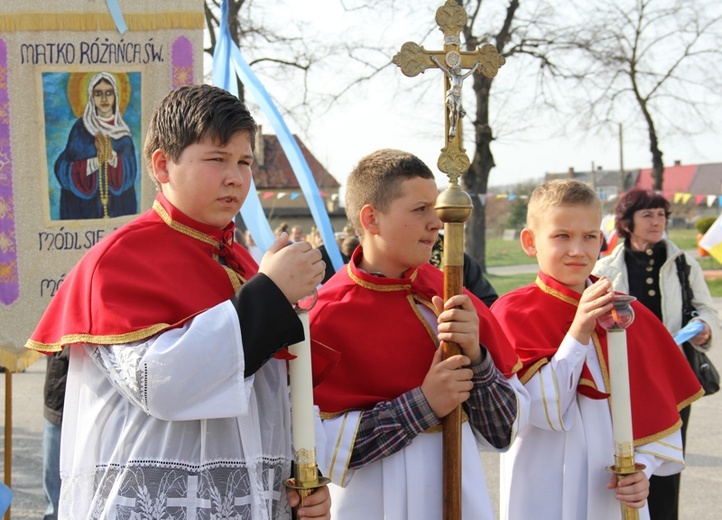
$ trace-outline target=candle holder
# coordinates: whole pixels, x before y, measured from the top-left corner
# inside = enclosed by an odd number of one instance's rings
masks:
[[[614,435],[615,453],[615,464],[607,467],[607,471],[621,476],[631,474],[644,469],[644,464],[635,463],[630,394],[626,334],[626,330],[634,321],[634,312],[630,304],[635,301],[635,297],[623,294],[613,294],[613,307],[610,312],[598,318],[598,323],[607,330],[607,349],[609,361],[609,369],[612,421]],[[623,520],[638,520],[639,516],[638,510],[627,506],[626,502],[620,502]]]
[[[634,311],[631,306],[631,302],[636,301],[636,297],[625,294],[613,294],[613,307],[610,312],[599,317],[597,321],[604,328],[608,331],[614,331],[625,330],[633,323],[635,316]]]
[[[306,498],[318,488],[330,483],[330,479],[319,475],[316,457],[311,360],[309,324],[308,311],[312,309],[318,298],[315,288],[310,295],[300,300],[293,306],[302,323],[304,330],[304,340],[288,347],[289,352],[296,358],[289,360],[289,371],[291,391],[291,403],[294,455],[294,466],[293,477],[286,480],[284,485],[298,491],[301,500],[299,506],[302,507]]]

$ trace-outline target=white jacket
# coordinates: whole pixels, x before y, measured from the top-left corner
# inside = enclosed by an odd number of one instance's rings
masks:
[[[697,319],[704,321],[711,329],[711,340],[697,349],[702,350],[708,350],[711,346],[719,329],[718,315],[708,287],[703,275],[702,269],[697,261],[685,253],[669,240],[663,239],[667,249],[667,259],[660,269],[660,286],[662,313],[662,320],[665,326],[672,335],[676,334],[682,327],[682,290],[679,280],[675,260],[678,256],[684,254],[687,263],[690,267],[689,281],[694,294],[692,304],[698,313]],[[610,255],[597,261],[592,273],[596,276],[606,275],[611,282],[615,291],[629,293],[628,275],[624,252],[624,244],[619,244]]]

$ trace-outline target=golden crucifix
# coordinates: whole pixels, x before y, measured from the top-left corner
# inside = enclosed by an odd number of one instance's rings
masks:
[[[413,77],[430,68],[440,68],[444,73],[445,117],[445,142],[437,163],[438,169],[448,175],[450,185],[437,198],[435,208],[439,217],[444,223],[444,301],[462,292],[463,279],[464,224],[470,216],[473,207],[470,196],[461,189],[458,181],[460,176],[468,170],[470,162],[462,143],[462,120],[466,113],[461,102],[461,93],[464,79],[478,71],[490,78],[494,78],[505,61],[492,44],[484,44],[472,52],[460,51],[460,34],[467,21],[467,12],[454,0],[448,0],[436,12],[435,19],[444,35],[444,47],[442,51],[429,51],[413,42],[405,42],[393,60],[406,76]],[[461,520],[461,406],[457,408],[442,419],[443,433],[443,520]],[[455,343],[442,342],[441,346],[444,359],[462,352],[460,347]]]

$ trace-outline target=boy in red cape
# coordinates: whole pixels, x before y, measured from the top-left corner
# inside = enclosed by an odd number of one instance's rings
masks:
[[[258,265],[234,239],[234,219],[249,191],[256,124],[242,101],[221,89],[205,85],[183,87],[168,94],[152,115],[144,150],[151,175],[160,191],[151,210],[114,232],[90,250],[72,270],[52,300],[26,347],[45,352],[71,348],[61,444],[61,478],[60,519],[149,517],[291,519],[290,507],[299,503],[297,492],[283,489],[293,460],[285,360],[272,357],[285,345],[303,340],[303,328],[290,303],[306,295],[321,281],[325,269],[319,253],[303,242],[286,247],[288,236],[281,236]],[[308,498],[298,515],[307,518],[329,518],[330,501],[327,487]]]
[[[461,403],[468,419],[462,426],[462,509],[464,518],[493,519],[493,510],[488,497],[477,441],[506,449],[514,437],[516,420],[524,408],[512,385],[514,380],[521,395],[525,392],[515,375],[519,361],[487,307],[467,291],[443,303],[443,273],[428,263],[441,225],[433,206],[438,193],[432,172],[421,160],[405,152],[386,149],[363,158],[349,176],[346,191],[346,212],[361,241],[347,266],[332,277],[319,291],[319,301],[310,313],[311,337],[315,352],[333,360],[327,367],[313,366],[320,381],[313,394],[323,419],[317,430],[320,469],[332,482],[332,516],[345,520],[392,519],[437,520],[442,517],[442,438],[439,420]],[[464,353],[442,361],[439,340],[459,343]]]
[[[501,458],[501,518],[512,520],[612,520],[621,518],[620,500],[639,510],[641,520],[649,518],[646,502],[651,474],[665,475],[683,470],[679,410],[702,395],[700,387],[671,336],[651,312],[636,302],[632,304],[636,317],[627,334],[635,457],[646,469],[620,478],[604,469],[614,463],[614,442],[608,396],[609,382],[606,332],[596,320],[612,309],[612,286],[606,278],[589,278],[602,245],[601,202],[590,186],[575,180],[550,181],[535,189],[528,204],[527,226],[521,234],[522,247],[529,256],[537,256],[540,271],[535,283],[506,294],[491,307],[524,365],[519,374],[531,398],[529,423],[520,430],[516,443]]]

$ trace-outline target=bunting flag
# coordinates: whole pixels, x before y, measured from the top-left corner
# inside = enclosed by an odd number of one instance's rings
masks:
[[[722,195],[702,194],[694,194],[682,192],[664,192],[663,197],[671,203],[684,205],[687,204],[694,198],[695,205],[700,206],[705,204],[711,208],[716,202],[718,206],[722,207]],[[505,199],[512,201],[518,198],[524,200],[528,200],[529,195],[506,194],[492,194],[491,196],[498,200]],[[619,198],[619,194],[611,194],[603,200],[610,202]],[[482,205],[485,205],[486,199],[486,195],[479,194],[477,196]]]
[[[722,263],[722,215],[720,215],[710,228],[700,240],[699,245],[709,253],[717,262]]]
[[[255,75],[237,47],[232,41],[228,25],[228,1],[224,0],[221,7],[221,22],[213,62],[213,83],[238,96],[236,75],[261,108],[271,124],[295,174],[335,270],[339,270],[344,264],[328,214],[310,169],[296,141],[266,89]],[[258,199],[254,184],[241,210],[243,218],[259,248],[265,252],[276,239],[275,238]]]
[[[171,88],[202,80],[204,14],[202,1],[178,0],[171,3],[123,0],[121,13],[119,0],[92,2],[85,0],[64,0],[60,2],[0,1],[0,323],[0,364],[11,371],[21,371],[38,358],[38,354],[22,348],[50,300],[72,267],[89,248],[120,226],[151,207],[156,191],[145,166],[142,151],[146,119]],[[95,139],[99,133],[111,140],[122,168],[112,174],[107,201],[98,188],[105,179],[97,169],[80,182],[71,174],[96,158]],[[95,102],[93,93],[100,90],[115,101],[109,108]]]
[[[484,207],[486,204],[487,198],[487,194],[478,194],[477,196],[479,200],[482,207]]]

